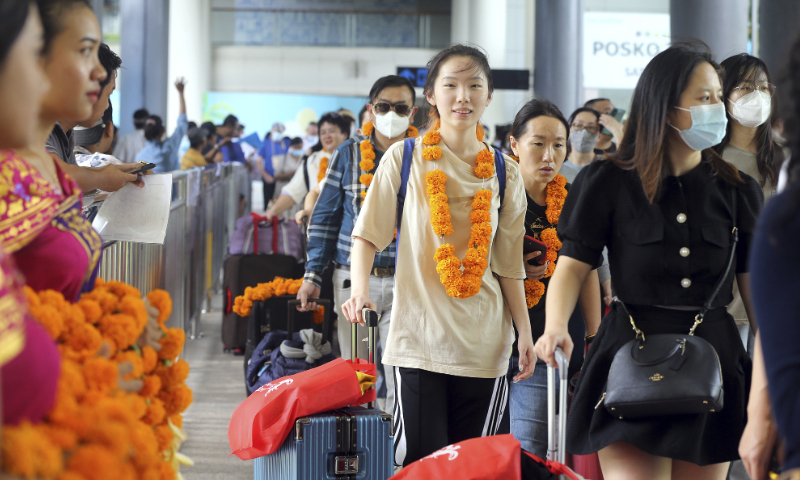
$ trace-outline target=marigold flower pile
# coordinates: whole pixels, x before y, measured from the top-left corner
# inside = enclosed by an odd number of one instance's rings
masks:
[[[182,413],[192,403],[192,392],[185,384],[190,366],[179,357],[185,338],[183,330],[166,328],[165,323],[172,311],[172,302],[167,291],[155,290],[147,294],[147,302],[158,311],[156,321],[163,333],[160,352],[148,346],[141,348],[135,344],[152,319],[139,290],[121,282],[98,280],[94,290],[81,296],[77,303],[68,302],[60,293],[49,290],[37,293],[25,286],[25,291],[31,316],[41,324],[57,343],[62,360],[55,404],[44,420],[36,425],[26,421],[17,426],[4,425],[2,432],[3,469],[12,475],[28,478],[67,480],[98,480],[110,477],[127,480],[169,480],[182,478],[178,470],[179,464],[192,464],[189,459],[176,451],[184,439]],[[120,380],[139,380],[143,386],[137,394],[120,389]],[[120,372],[129,372],[121,379]]]
[[[246,287],[244,295],[237,296],[234,302],[233,311],[239,315],[245,317],[249,315],[252,309],[253,302],[266,300],[275,296],[290,295],[296,295],[303,282],[303,278],[294,280],[280,277],[276,277],[271,282],[261,283],[253,287]],[[320,307],[313,312],[313,319],[314,323],[319,324],[323,322],[324,316],[324,307]]]
[[[368,138],[359,143],[359,147],[361,154],[361,160],[359,164],[360,169],[365,172],[359,176],[359,182],[366,187],[361,193],[362,199],[366,197],[367,191],[374,177],[374,171],[376,167],[374,161],[376,157],[373,144],[369,138],[372,134],[374,127],[371,122],[366,122],[362,127],[362,133]],[[414,138],[418,136],[418,128],[409,125],[406,134],[408,138]]]
[[[565,186],[567,182],[563,175],[557,174],[554,179],[546,185],[546,216],[549,223],[554,226],[543,230],[540,234],[540,239],[547,247],[545,260],[550,262],[545,274],[545,278],[551,277],[555,270],[558,253],[562,247],[562,242],[558,239],[557,232],[555,227],[558,223],[560,215],[566,200],[567,192]],[[545,292],[545,284],[539,280],[526,279],[524,283],[526,295],[526,301],[528,309],[532,308],[538,304]]]
[[[466,254],[463,263],[455,254],[455,246],[445,243],[438,247],[434,256],[441,282],[445,287],[448,295],[457,298],[468,298],[477,294],[480,290],[484,272],[488,265],[487,259],[492,236],[491,213],[492,191],[488,189],[481,189],[474,195],[470,217],[472,226]],[[431,215],[431,223],[435,234],[442,237],[454,233],[445,186],[448,176],[441,170],[437,169],[428,172],[426,176],[427,194],[429,198]],[[438,130],[439,126],[438,121],[436,126],[423,136],[423,158],[429,161],[439,160],[442,156],[441,148],[437,144],[442,140]],[[485,180],[494,176],[494,158],[489,150],[481,150],[478,155],[474,172],[477,177]],[[480,141],[483,137],[483,129],[478,125],[476,133]]]

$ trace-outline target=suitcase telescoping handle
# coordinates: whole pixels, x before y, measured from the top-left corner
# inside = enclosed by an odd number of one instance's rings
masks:
[[[322,327],[323,331],[322,338],[323,343],[328,342],[331,307],[331,302],[327,299],[313,299],[313,302],[320,306],[324,307],[324,311]],[[294,318],[297,311],[296,307],[302,304],[300,300],[293,299],[288,301],[287,338],[291,339],[294,333]]]
[[[368,359],[369,363],[374,364],[376,360],[375,358],[377,349],[376,344],[376,336],[375,331],[378,325],[379,315],[376,311],[366,308],[362,308],[362,316],[364,320],[364,324],[368,329]],[[357,331],[358,323],[351,323],[351,359],[354,363],[357,358],[358,336]],[[375,409],[375,400],[367,404],[370,409]],[[374,384],[371,388],[375,388]]]
[[[556,347],[554,354],[557,365],[559,381],[558,408],[556,412],[556,368],[547,364],[548,426],[548,444],[547,459],[563,464],[565,460],[565,452],[568,376],[568,360],[561,347]]]

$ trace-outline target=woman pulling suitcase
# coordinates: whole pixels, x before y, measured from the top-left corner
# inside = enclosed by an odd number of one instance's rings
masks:
[[[492,99],[492,74],[485,54],[474,48],[457,44],[437,54],[428,64],[429,73],[424,90],[432,109],[432,127],[424,137],[399,143],[388,149],[372,180],[353,235],[351,298],[342,307],[347,320],[360,323],[362,307],[373,307],[368,296],[368,277],[373,255],[391,243],[397,229],[398,250],[393,317],[383,362],[394,367],[396,391],[395,424],[395,463],[405,466],[450,444],[470,438],[496,434],[507,401],[508,387],[505,378],[513,337],[512,316],[519,333],[520,372],[513,381],[529,379],[534,365],[531,332],[525,300],[522,249],[526,201],[518,164],[484,144],[478,121]]]
[[[763,194],[754,179],[740,172],[710,149],[724,138],[727,121],[718,67],[707,46],[699,42],[674,45],[654,57],[644,70],[634,92],[628,126],[618,151],[607,160],[594,162],[579,172],[564,206],[557,230],[563,242],[558,267],[549,284],[545,331],[536,344],[536,355],[552,365],[555,346],[561,346],[568,355],[573,348],[566,326],[585,276],[599,264],[604,246],[608,246],[608,258],[618,299],[602,322],[585,359],[571,407],[567,431],[567,452],[575,454],[598,452],[605,480],[725,479],[730,461],[738,458],[737,447],[743,431],[751,362],[743,347],[735,323],[724,307],[731,302],[734,272],[748,311],[748,252]],[[696,403],[698,380],[714,380],[702,386],[716,395]]]

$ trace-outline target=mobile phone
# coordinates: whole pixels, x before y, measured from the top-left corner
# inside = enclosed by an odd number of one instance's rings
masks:
[[[622,109],[614,108],[609,115],[619,122],[621,123],[627,110]],[[614,135],[607,129],[604,126],[601,131],[602,134],[610,136]]]
[[[527,261],[529,265],[543,265],[545,262],[547,247],[544,243],[528,235],[524,235],[523,251],[523,255],[527,255],[534,252],[541,252],[539,256],[538,256]]]
[[[140,168],[137,169],[128,173],[133,174],[139,174],[145,171],[151,170],[152,169],[156,167],[156,164],[152,163],[142,163]]]

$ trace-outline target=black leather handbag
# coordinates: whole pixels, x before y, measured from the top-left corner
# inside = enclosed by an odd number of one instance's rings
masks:
[[[733,195],[733,213],[732,246],[727,266],[711,294],[696,317],[695,321],[688,334],[657,334],[646,336],[637,326],[624,304],[617,299],[628,316],[637,338],[625,344],[616,354],[611,365],[605,392],[601,401],[609,413],[622,420],[656,416],[718,412],[723,408],[723,382],[720,360],[713,346],[704,339],[694,336],[695,329],[701,324],[731,270],[738,240],[738,231],[736,220],[736,199],[735,188]]]

